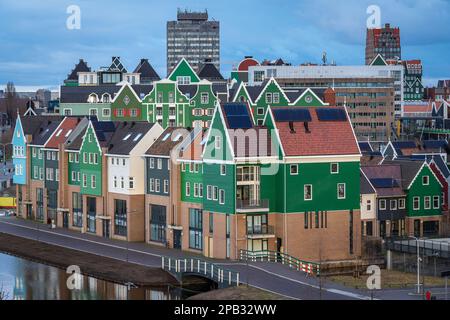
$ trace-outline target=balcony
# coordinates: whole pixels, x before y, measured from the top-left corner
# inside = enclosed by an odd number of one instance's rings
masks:
[[[275,237],[275,233],[274,226],[270,225],[262,224],[264,225],[258,225],[248,226],[247,229],[247,238],[255,239],[260,238],[262,238]]]
[[[269,210],[269,201],[268,199],[256,200],[248,200],[236,199],[236,211],[239,213],[260,212],[268,212]]]

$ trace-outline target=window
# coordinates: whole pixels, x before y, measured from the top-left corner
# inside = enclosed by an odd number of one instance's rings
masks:
[[[266,93],[265,98],[266,103],[272,103],[272,93]]]
[[[440,207],[440,197],[438,196],[433,196],[433,209],[439,209]]]
[[[218,200],[218,188],[217,186],[213,186],[213,200],[216,201]]]
[[[346,197],[346,184],[344,183],[338,183],[337,187],[338,199],[345,199]]]
[[[155,192],[160,192],[160,179],[155,179]]]
[[[401,209],[405,209],[405,199],[398,199],[398,208]]]
[[[413,197],[413,210],[419,210],[420,208],[420,198],[418,197]]]
[[[385,199],[381,199],[379,202],[379,209],[382,210],[386,210],[386,201]]]
[[[150,178],[149,183],[149,191],[153,192],[154,190],[154,178]]]
[[[125,200],[114,199],[114,233],[117,235],[123,236],[127,236],[127,205]]]
[[[186,196],[190,196],[190,182],[186,182],[185,190]]]
[[[32,157],[36,157],[36,148],[32,148]]]
[[[117,176],[114,176],[113,179],[113,184],[114,188],[117,188]]]
[[[165,179],[164,182],[164,193],[167,193],[165,194],[169,193],[169,180]]]
[[[43,168],[39,168],[39,180],[43,180],[44,176]]]
[[[71,116],[72,114],[72,109],[64,109],[63,112],[64,116]]]
[[[189,208],[189,247],[192,249],[202,250],[202,243],[203,235],[202,230],[203,224],[202,226],[203,211],[200,209]]]
[[[263,82],[264,80],[265,72],[263,71],[254,71],[254,81],[257,82]]]
[[[397,200],[390,200],[390,210],[397,210]]]
[[[201,197],[202,199],[203,195],[203,184],[201,183],[199,183],[199,197]]]
[[[367,211],[371,211],[371,200],[367,200],[366,203],[366,209]]]
[[[157,161],[157,169],[162,169],[162,159],[158,158]]]
[[[431,197],[429,196],[425,196],[424,199],[424,209],[431,209]]]
[[[99,154],[95,153],[93,155],[93,162],[94,164],[98,164],[98,155]]]
[[[33,178],[36,179],[38,178],[38,166],[34,166],[33,169]]]
[[[273,93],[273,101],[274,105],[275,103],[279,103],[279,93]]]
[[[150,210],[151,214],[150,221],[150,239],[153,241],[162,242],[166,241],[166,207],[158,205],[150,205]]]
[[[181,171],[184,172],[186,171],[186,165],[183,161],[181,164]]]
[[[73,220],[72,222],[74,227],[82,227],[83,216],[82,197],[81,193],[76,192],[72,192],[72,202]]]
[[[291,164],[290,167],[290,174],[293,175],[298,175],[298,165],[296,164]]]
[[[260,107],[258,107],[257,110],[257,115],[264,115],[264,108]]]
[[[214,231],[214,217],[213,212],[209,212],[209,234],[212,235]]]
[[[94,189],[96,188],[96,177],[95,175],[91,175],[91,188]]]
[[[221,163],[220,170],[220,174],[222,175],[226,175],[226,165],[222,164]]]
[[[55,169],[55,181],[59,181],[59,169]]]
[[[134,177],[129,177],[129,189],[134,189]]]
[[[224,204],[225,202],[225,191],[224,189],[220,189],[219,192],[219,202],[220,204]]]
[[[208,104],[209,102],[209,94],[206,92],[202,93],[201,94],[201,104]]]
[[[87,175],[85,174],[83,174],[83,187],[86,188],[87,188]]]
[[[154,158],[150,158],[150,168],[153,169],[154,167]]]
[[[423,176],[422,179],[422,184],[425,185],[429,185],[429,176]]]
[[[137,117],[137,112],[138,114],[137,109],[134,109],[134,108],[130,110],[131,116],[132,117]]]
[[[207,185],[207,200],[212,200],[212,187],[211,185]]]
[[[339,164],[337,163],[331,163],[330,168],[331,166],[331,174],[337,174],[339,171]]]
[[[110,115],[110,109],[108,108],[104,108],[103,107],[102,112],[103,117],[109,117]]]
[[[185,85],[190,84],[190,80],[191,80],[190,76],[177,76],[176,79],[178,84],[181,85]]]
[[[97,116],[97,109],[89,109],[89,112],[90,116]]]
[[[309,225],[308,227],[309,223],[309,214],[310,213],[306,212],[304,214],[304,229],[308,229]]]
[[[221,143],[220,136],[215,136],[215,149],[220,149]]]
[[[304,185],[304,200],[312,200],[312,185],[308,184],[306,185]]]

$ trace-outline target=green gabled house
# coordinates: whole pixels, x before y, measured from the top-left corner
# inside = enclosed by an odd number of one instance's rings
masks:
[[[401,167],[402,181],[402,186],[406,194],[406,204],[405,231],[407,235],[416,237],[429,236],[438,236],[442,230],[443,217],[442,202],[444,198],[443,193],[443,186],[428,163],[422,160],[406,160],[401,160],[387,161],[383,161],[382,165],[397,165]]]
[[[202,251],[205,255],[224,258],[237,258],[241,250],[257,251],[268,250],[284,252],[298,258],[315,261],[354,260],[360,253],[360,240],[359,182],[360,152],[356,139],[345,109],[336,107],[303,107],[289,106],[268,108],[264,118],[264,126],[256,126],[252,116],[252,111],[247,103],[230,103],[217,106],[210,129],[204,142],[203,165],[203,217],[205,222],[213,217],[208,230],[204,227],[205,246]]]

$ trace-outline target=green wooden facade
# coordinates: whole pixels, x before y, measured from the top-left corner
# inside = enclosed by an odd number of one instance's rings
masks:
[[[81,178],[80,185],[80,189],[82,194],[97,196],[102,196],[102,151],[92,124],[91,122],[86,130],[86,132],[80,149],[79,166]]]

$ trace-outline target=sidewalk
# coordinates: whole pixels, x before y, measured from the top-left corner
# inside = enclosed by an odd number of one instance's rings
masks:
[[[304,273],[292,269],[282,264],[263,262],[250,262],[210,259],[196,254],[143,243],[129,243],[117,240],[103,238],[92,235],[59,228],[51,229],[46,225],[32,221],[9,217],[0,219],[0,232],[11,234],[18,236],[84,252],[150,267],[161,267],[161,256],[183,259],[198,258],[221,265],[230,270],[240,272],[240,279],[243,284],[248,284],[254,287],[295,299],[318,299],[339,300],[348,299],[371,300],[370,291],[353,289],[325,280],[320,286],[320,279],[308,276]],[[421,300],[423,297],[411,296],[407,292],[400,290],[380,290],[373,295],[379,299],[386,295],[386,299],[409,300]]]

